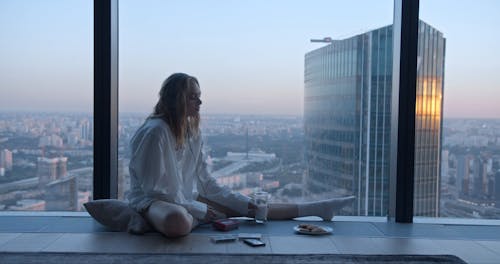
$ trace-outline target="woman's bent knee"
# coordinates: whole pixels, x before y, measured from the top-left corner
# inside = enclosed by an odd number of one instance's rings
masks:
[[[181,206],[161,201],[156,201],[149,207],[145,214],[149,221],[152,223],[156,230],[168,237],[176,237],[183,236],[189,234],[192,228],[193,222],[193,218],[185,208]]]
[[[184,236],[190,233],[192,228],[193,218],[184,208],[180,208],[185,210],[174,210],[168,214],[166,216],[163,223],[164,227],[164,235],[171,237],[175,237]]]

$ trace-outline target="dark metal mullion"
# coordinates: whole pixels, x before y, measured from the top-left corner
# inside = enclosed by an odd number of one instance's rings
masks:
[[[392,126],[391,137],[393,144],[391,151],[391,161],[397,163],[391,166],[391,210],[389,216],[394,217],[396,222],[407,223],[413,222],[414,180],[415,134],[415,117],[417,62],[418,30],[419,10],[419,0],[395,0],[393,35],[394,39],[393,98],[392,106],[393,106]]]
[[[117,141],[118,139],[118,95],[118,0],[94,0],[94,140],[93,144],[94,148],[93,155],[94,159],[93,180],[93,199],[117,198],[118,149]]]

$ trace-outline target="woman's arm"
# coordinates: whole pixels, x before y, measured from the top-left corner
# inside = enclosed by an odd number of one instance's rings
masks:
[[[209,173],[205,157],[200,147],[200,151],[198,156],[196,170],[195,172],[197,176],[197,188],[200,196],[214,203],[223,207],[226,207],[236,212],[241,216],[248,216],[251,199],[249,197],[236,192],[231,191],[228,187],[217,184],[216,179]]]

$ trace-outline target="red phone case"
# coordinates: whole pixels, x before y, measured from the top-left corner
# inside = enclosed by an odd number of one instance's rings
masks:
[[[212,224],[214,228],[221,231],[228,231],[233,230],[238,228],[239,224],[240,223],[236,220],[230,219],[221,219],[214,221],[213,224]]]

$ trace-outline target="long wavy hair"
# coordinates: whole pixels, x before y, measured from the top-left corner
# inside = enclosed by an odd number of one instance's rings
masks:
[[[199,85],[198,80],[194,77],[184,73],[174,73],[167,78],[162,84],[159,94],[159,99],[150,117],[163,119],[169,126],[176,140],[176,149],[182,148],[186,139],[189,137],[199,135],[199,128],[200,118],[199,113],[193,116],[188,116],[187,111],[188,96],[195,85]]]

